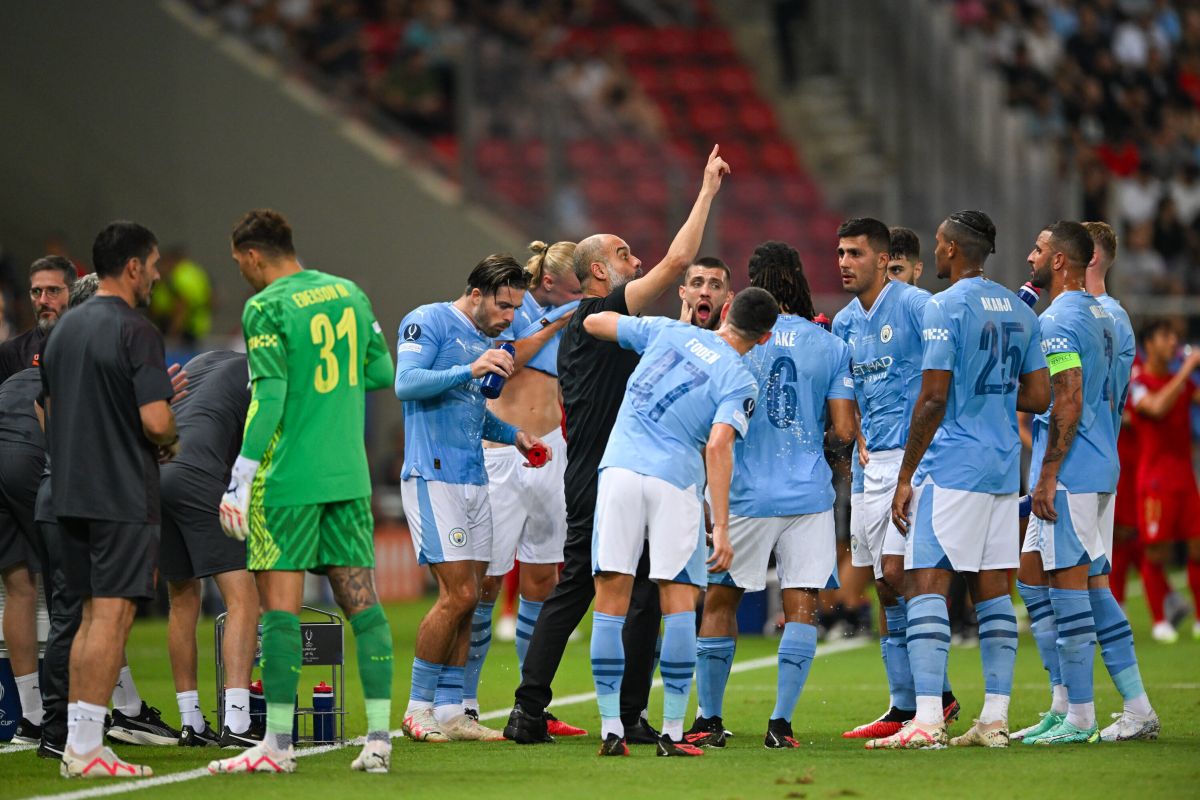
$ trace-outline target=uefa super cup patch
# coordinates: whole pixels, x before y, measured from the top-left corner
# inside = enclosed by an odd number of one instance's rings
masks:
[[[402,335],[404,342],[414,342],[419,339],[422,333],[422,329],[420,325],[415,323],[411,323],[403,328]]]

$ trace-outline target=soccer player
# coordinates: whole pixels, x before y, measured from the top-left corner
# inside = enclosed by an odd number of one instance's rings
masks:
[[[76,719],[67,739],[60,770],[67,777],[135,777],[153,774],[150,768],[121,761],[102,741],[106,705],[116,684],[137,599],[152,599],[159,538],[159,463],[178,454],[178,437],[169,401],[175,392],[166,368],[161,336],[136,309],[146,307],[157,272],[158,250],[155,234],[137,223],[121,221],[110,224],[97,235],[93,248],[93,263],[100,280],[98,295],[63,317],[48,340],[41,360],[47,440],[54,469],[54,511],[63,534],[63,565],[69,587],[83,599],[82,620],[71,649],[70,690]]]
[[[920,257],[920,239],[914,231],[906,227],[894,226],[889,228],[890,240],[890,260],[887,267],[888,274],[891,279],[914,285],[923,273],[923,263]]]
[[[1101,741],[1156,738],[1160,727],[1157,716],[1150,706],[1140,675],[1131,628],[1119,601],[1124,595],[1124,576],[1130,560],[1130,551],[1135,547],[1137,502],[1136,465],[1131,465],[1129,479],[1124,475],[1126,455],[1121,446],[1126,438],[1136,441],[1131,425],[1124,425],[1137,351],[1134,333],[1129,317],[1119,302],[1107,293],[1105,279],[1114,262],[1117,250],[1117,237],[1110,226],[1103,222],[1083,222],[1093,241],[1094,253],[1085,273],[1085,288],[1113,318],[1117,339],[1114,363],[1115,428],[1118,435],[1118,456],[1122,467],[1115,500],[1113,525],[1105,527],[1107,557],[1089,570],[1089,594],[1103,661],[1124,702],[1123,712],[1113,715],[1116,721],[1101,730]],[[1114,585],[1119,568],[1121,589],[1120,598]],[[1122,503],[1122,491],[1132,495],[1127,503]],[[1134,520],[1121,516],[1131,510]]]
[[[1048,290],[1051,305],[1040,315],[1042,346],[1051,373],[1053,401],[1049,410],[1034,419],[1030,476],[1032,511],[1023,544],[1018,587],[1030,613],[1040,654],[1054,684],[1066,686],[1066,715],[1060,713],[1063,690],[1057,690],[1057,702],[1034,729],[1022,731],[1024,744],[1056,745],[1097,741],[1100,736],[1093,703],[1093,658],[1099,634],[1127,636],[1123,613],[1114,621],[1093,610],[1093,597],[1088,593],[1090,573],[1106,571],[1118,470],[1116,442],[1120,397],[1116,377],[1117,333],[1111,315],[1084,288],[1086,269],[1095,247],[1087,229],[1077,222],[1059,221],[1041,231],[1028,258],[1034,287]],[[1052,635],[1055,643],[1053,653],[1048,646]]]
[[[1014,293],[984,277],[984,263],[994,248],[996,229],[985,213],[961,210],[950,215],[937,229],[935,259],[938,278],[950,278],[951,286],[930,300],[924,314],[922,380],[892,504],[892,520],[905,537],[905,564],[908,574],[907,641],[916,694],[917,715],[895,734],[866,742],[867,749],[907,749],[944,746],[948,742],[941,698],[951,637],[946,597],[953,572],[965,573],[980,622],[980,649],[985,682],[984,707],[972,728],[949,742],[957,746],[1008,747],[1007,715],[1016,656],[1017,630],[1006,571],[1019,565],[1018,499],[1021,445],[1017,427],[1017,410],[1040,412],[1049,404],[1049,383],[1034,313]]]
[[[1117,300],[1107,293],[1106,278],[1114,263],[1117,250],[1117,236],[1106,222],[1090,221],[1082,223],[1092,237],[1095,249],[1085,275],[1085,289],[1112,315],[1118,336],[1117,368],[1118,380],[1123,380],[1124,387],[1118,385],[1122,416],[1118,429],[1118,450],[1120,474],[1115,501],[1113,540],[1108,557],[1111,563],[1111,571],[1107,577],[1112,594],[1123,605],[1125,581],[1129,565],[1139,563],[1137,475],[1138,455],[1136,426],[1132,424],[1131,407],[1128,401],[1128,389],[1133,374],[1138,368],[1136,339],[1128,314]]]
[[[480,586],[493,555],[493,524],[482,444],[484,440],[515,446],[521,457],[528,458],[531,448],[547,446],[537,437],[502,420],[486,408],[479,381],[491,373],[507,379],[515,369],[513,357],[491,343],[511,325],[529,281],[521,265],[508,255],[490,255],[479,262],[469,274],[465,291],[456,301],[422,306],[409,313],[401,323],[395,390],[404,405],[406,443],[402,491],[419,563],[428,565],[438,584],[439,597],[422,622],[416,640],[410,697],[403,724],[404,733],[416,741],[502,740],[501,732],[483,726],[464,710],[464,682],[473,616],[480,597]]]
[[[30,267],[30,297],[37,317],[36,324],[27,331],[0,344],[0,384],[16,373],[31,366],[37,366],[50,332],[67,307],[70,289],[78,274],[73,263],[62,256],[48,255],[33,262]]]
[[[1178,372],[1172,373],[1169,366],[1178,349],[1179,337],[1173,325],[1164,319],[1154,319],[1143,328],[1141,338],[1145,359],[1142,368],[1132,386],[1132,397],[1141,451],[1137,473],[1141,518],[1139,530],[1144,550],[1141,569],[1148,603],[1154,623],[1153,637],[1160,642],[1174,643],[1179,635],[1164,615],[1164,599],[1169,590],[1164,571],[1174,542],[1187,542],[1187,575],[1194,602],[1200,608],[1200,500],[1192,467],[1191,406],[1200,401],[1200,391],[1192,375],[1200,364],[1200,349],[1187,351]],[[1193,624],[1193,637],[1200,639],[1200,620]]]
[[[599,464],[626,390],[626,384],[638,362],[637,354],[588,335],[582,324],[588,315],[607,310],[630,315],[640,314],[674,284],[695,258],[711,205],[729,168],[715,146],[708,159],[699,196],[661,263],[642,277],[641,264],[625,241],[612,234],[595,234],[577,244],[573,264],[585,297],[565,327],[559,349],[559,370],[567,430],[568,462],[565,479],[569,530],[564,548],[564,568],[556,587],[546,602],[532,635],[514,705],[505,729],[506,738],[525,744],[551,741],[544,712],[552,697],[551,684],[569,639],[590,607],[595,591],[592,573],[592,543]],[[621,713],[628,744],[657,744],[659,736],[641,715],[647,706],[660,619],[657,589],[646,577],[649,562],[644,553],[633,586],[633,597],[625,633],[627,675],[622,684]]]
[[[292,773],[296,766],[292,738],[293,710],[302,659],[299,616],[306,570],[327,573],[334,597],[354,631],[367,717],[367,742],[351,766],[355,770],[384,774],[391,767],[389,725],[393,663],[391,630],[374,588],[373,521],[370,506],[370,482],[364,444],[365,393],[391,385],[394,370],[388,348],[368,300],[354,282],[301,266],[296,257],[291,226],[278,211],[259,209],[245,213],[231,231],[231,252],[242,276],[256,292],[244,307],[242,322],[247,348],[252,393],[243,439],[219,513],[225,533],[247,543],[247,568],[255,574],[262,606],[261,670],[266,707],[265,739],[240,755],[208,763],[209,773]]]
[[[776,706],[769,718],[764,743],[767,748],[798,748],[791,726],[792,714],[807,679],[817,642],[816,617],[818,590],[838,588],[832,472],[824,454],[828,421],[830,446],[842,447],[852,442],[856,428],[854,384],[850,374],[850,351],[846,344],[811,321],[815,314],[798,252],[787,244],[771,241],[758,246],[749,260],[750,285],[770,292],[781,310],[768,342],[751,350],[744,359],[760,389],[747,433],[736,444],[729,504],[729,542],[734,554],[728,571],[710,573],[696,652],[697,680],[700,714],[686,737],[691,745],[723,747],[725,743],[722,703],[736,647],[737,610],[744,592],[764,590],[769,560],[774,552],[783,600],[785,627],[779,644]]]
[[[862,499],[852,500],[851,545],[853,566],[872,568],[888,636],[881,643],[891,699],[889,710],[878,719],[843,733],[846,738],[880,738],[896,732],[915,714],[912,673],[909,668],[905,641],[906,615],[903,538],[891,521],[890,507],[921,377],[921,328],[929,292],[889,278],[891,235],[886,225],[870,217],[847,220],[838,229],[838,256],[843,288],[856,296],[835,316],[832,332],[849,344],[863,437],[856,456],[864,471]],[[959,709],[948,684],[945,689],[945,712],[948,722],[956,718]]]
[[[696,660],[695,610],[705,578],[705,526],[702,494],[707,475],[712,521],[713,551],[707,562],[715,573],[729,569],[732,558],[729,508],[735,439],[746,435],[758,395],[758,386],[741,357],[769,339],[778,314],[778,305],[766,290],[752,288],[738,294],[722,327],[715,334],[670,319],[628,317],[610,311],[591,315],[583,322],[588,333],[644,355],[631,379],[600,466],[593,553],[596,594],[590,654],[602,724],[600,756],[628,755],[618,701],[625,667],[622,634],[636,569],[644,547],[650,550],[650,578],[658,583],[664,626],[660,666],[664,682],[664,719],[657,756],[698,756],[704,751],[683,740],[683,722]]]
[[[706,256],[698,258],[685,272],[679,288],[681,303],[680,321],[709,330],[717,330],[721,324],[723,311],[731,296],[731,274],[727,265],[719,258]]]
[[[477,687],[491,638],[494,605],[504,577],[519,559],[519,596],[515,640],[519,667],[523,664],[530,637],[543,604],[557,582],[566,531],[566,511],[563,476],[567,462],[558,384],[557,355],[562,329],[581,294],[572,263],[576,243],[563,241],[550,245],[537,240],[529,245],[533,255],[525,266],[527,289],[510,325],[496,337],[515,346],[514,369],[499,397],[488,402],[489,411],[501,420],[542,438],[554,456],[544,468],[533,470],[524,467],[525,458],[515,446],[484,442],[484,460],[488,475],[488,497],[492,515],[492,551],[472,623],[470,646],[464,681],[464,712],[478,717]],[[582,735],[587,731],[549,718],[552,735]]]
[[[230,351],[217,351],[200,354],[183,366],[189,380],[187,393],[173,405],[181,444],[181,455],[160,470],[163,518],[159,568],[169,592],[168,646],[181,722],[181,746],[252,746],[262,739],[262,730],[250,732],[249,689],[256,644],[259,600],[253,577],[246,569],[246,544],[223,535],[217,511],[241,446],[250,395],[247,357]],[[199,707],[196,632],[201,608],[202,578],[213,577],[227,608],[222,650],[226,679],[222,728],[211,730]]]

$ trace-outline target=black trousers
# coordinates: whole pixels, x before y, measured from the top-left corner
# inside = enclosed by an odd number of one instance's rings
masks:
[[[564,553],[564,567],[557,586],[544,603],[531,637],[522,672],[522,681],[515,694],[516,703],[529,713],[539,714],[550,704],[552,697],[552,682],[562,659],[569,638],[586,614],[595,594],[591,555],[596,481],[592,481],[590,492],[585,493],[573,510],[586,507],[587,514],[570,514]],[[626,662],[620,698],[620,714],[626,724],[634,723],[647,706],[652,681],[656,646],[661,620],[661,611],[657,584],[649,579],[649,552],[645,548],[639,561],[623,635]]]
[[[40,682],[44,712],[43,729],[43,741],[59,745],[65,744],[67,734],[67,711],[69,688],[69,667],[71,646],[82,619],[82,598],[68,589],[63,568],[62,531],[56,523],[39,522],[38,527],[44,586],[50,622]],[[49,478],[44,478],[38,494],[39,516],[44,519],[49,505]]]

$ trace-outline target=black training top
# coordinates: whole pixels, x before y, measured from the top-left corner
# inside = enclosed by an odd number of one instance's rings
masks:
[[[38,366],[40,356],[48,335],[36,325],[29,330],[0,344],[0,383],[6,382],[8,378],[25,369]]]
[[[18,372],[0,384],[0,442],[29,445],[45,451],[45,438],[35,412],[34,405],[42,390],[40,370],[34,366]]]
[[[54,466],[52,486],[54,512],[58,516],[155,524],[160,522],[158,448],[145,437],[138,408],[171,397],[174,392],[166,368],[162,337],[148,320],[119,297],[96,296],[62,316],[50,336],[42,356],[42,381],[47,400],[47,439]]]
[[[171,464],[200,472],[225,486],[229,480],[231,468],[240,450],[247,412],[250,401],[249,374],[246,354],[230,351],[210,351],[193,358],[183,367],[188,377],[187,392],[173,405],[180,442],[181,453]]]
[[[596,339],[584,331],[583,320],[591,314],[606,311],[628,314],[624,285],[603,298],[584,297],[564,328],[558,352],[558,370],[565,411],[568,462],[564,480],[569,526],[588,525],[593,516],[598,480],[597,471],[624,396],[627,382],[639,362],[640,355],[616,344]]]

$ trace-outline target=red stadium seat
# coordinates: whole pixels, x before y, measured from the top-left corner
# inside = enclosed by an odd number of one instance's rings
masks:
[[[707,61],[711,63],[729,61],[736,59],[736,51],[727,31],[723,28],[711,27],[700,30],[697,35],[697,52]]]
[[[693,57],[697,53],[698,41],[692,30],[687,28],[673,27],[666,27],[657,30],[656,41],[656,49],[660,57],[667,60]]]

